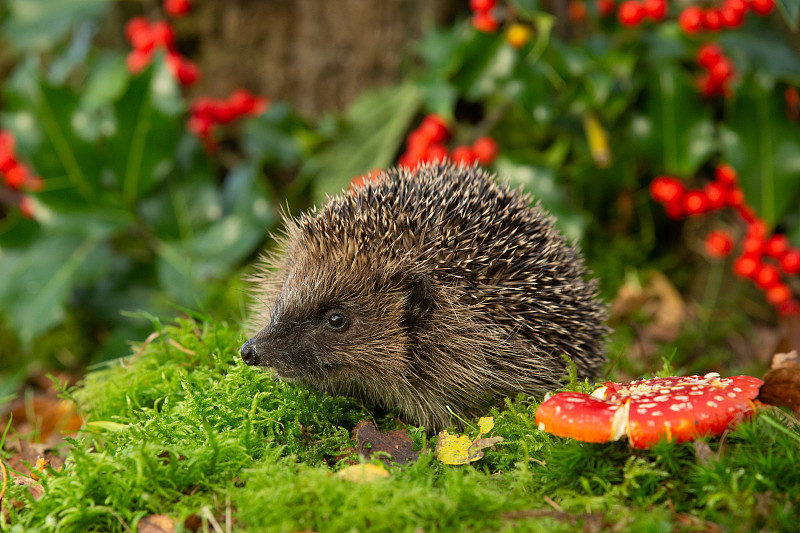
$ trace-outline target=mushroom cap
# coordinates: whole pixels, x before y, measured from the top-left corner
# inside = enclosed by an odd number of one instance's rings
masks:
[[[693,376],[656,378],[625,383],[607,383],[590,395],[575,393],[559,393],[544,402],[537,411],[536,420],[539,428],[560,436],[566,436],[589,442],[606,442],[617,439],[626,433],[633,448],[648,448],[663,438],[678,443],[689,441],[704,435],[720,435],[730,426],[754,411],[752,402],[758,394],[762,380],[748,376],[735,376],[722,379],[716,372],[703,376]]]
[[[539,406],[535,419],[539,429],[563,437],[570,437],[587,442],[601,443],[616,440],[625,434],[625,426],[624,422],[627,417],[627,409],[624,403],[606,401],[583,393],[571,392],[563,392],[555,395]]]

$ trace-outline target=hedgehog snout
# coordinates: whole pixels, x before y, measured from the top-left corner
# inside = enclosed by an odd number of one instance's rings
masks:
[[[240,354],[245,364],[249,366],[254,366],[258,364],[258,358],[256,338],[251,338],[245,342],[242,346],[240,350]]]

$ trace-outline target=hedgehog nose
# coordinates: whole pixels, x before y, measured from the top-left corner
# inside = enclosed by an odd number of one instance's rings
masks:
[[[249,366],[253,366],[257,364],[258,359],[257,354],[255,339],[251,338],[243,344],[240,350],[240,354],[245,364]]]

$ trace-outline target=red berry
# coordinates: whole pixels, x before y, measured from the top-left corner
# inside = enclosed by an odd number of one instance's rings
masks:
[[[604,17],[609,16],[613,14],[615,9],[615,4],[614,0],[595,0],[595,6],[597,11],[600,16]]]
[[[174,51],[175,47],[175,38],[174,31],[170,24],[164,21],[157,21],[152,24],[150,31],[154,45],[154,46],[158,47],[162,46],[168,50]]]
[[[733,264],[733,270],[735,274],[744,278],[753,278],[756,273],[762,265],[760,257],[752,255],[745,254],[736,259]]]
[[[129,71],[133,74],[137,74],[144,70],[150,63],[152,59],[152,52],[145,52],[138,50],[132,50],[128,55],[126,59],[126,64]]]
[[[725,207],[726,195],[725,189],[719,184],[715,182],[711,182],[704,187],[703,191],[708,201],[708,206],[709,210],[713,210]]]
[[[736,187],[728,191],[726,197],[726,203],[728,206],[735,207],[743,205],[745,200],[744,193],[740,188]]]
[[[773,9],[775,5],[774,0],[750,0],[750,6],[753,11],[759,15],[764,16],[769,14]]]
[[[423,161],[428,162],[442,162],[448,158],[448,152],[446,148],[442,145],[438,144],[434,144],[429,147],[424,154]]]
[[[133,48],[136,51],[147,53],[151,52],[155,46],[155,42],[151,27],[146,27],[133,32],[130,41]]]
[[[723,87],[719,81],[714,79],[708,74],[705,74],[698,77],[697,82],[699,91],[704,97],[709,98],[719,95],[724,94],[724,90]]]
[[[213,116],[216,122],[223,124],[231,123],[238,116],[236,109],[228,101],[218,101],[215,106]]]
[[[685,190],[683,183],[677,179],[669,176],[659,176],[652,181],[650,185],[650,193],[652,198],[656,201],[661,203],[665,203],[677,200],[683,197]]]
[[[684,33],[691,35],[701,31],[703,24],[703,12],[701,8],[697,6],[689,6],[682,11],[678,19],[679,24]]]
[[[771,257],[779,260],[789,249],[789,242],[787,237],[781,234],[777,234],[768,239],[765,244],[765,253]]]
[[[792,296],[791,291],[787,285],[783,283],[779,283],[766,290],[766,298],[768,302],[774,306],[780,306],[790,301]]]
[[[499,150],[497,143],[492,139],[488,137],[480,137],[474,142],[472,148],[478,161],[484,165],[489,165],[494,162],[498,154]]]
[[[733,242],[732,238],[728,232],[720,230],[713,230],[707,237],[705,243],[705,247],[708,254],[713,257],[723,257],[729,255],[733,247]]]
[[[29,172],[26,166],[20,163],[17,163],[3,173],[3,180],[7,187],[14,189],[18,189],[24,185],[29,176]]]
[[[747,0],[726,0],[723,2],[722,9],[724,10],[732,12],[738,15],[744,16],[748,8]]]
[[[469,5],[471,10],[476,13],[484,13],[489,11],[494,8],[496,4],[496,0],[470,0]]]
[[[643,0],[642,5],[646,16],[655,21],[659,21],[665,18],[668,8],[667,0]]]
[[[719,31],[722,27],[722,19],[721,14],[719,10],[714,8],[709,8],[703,15],[702,23],[704,28],[710,31]]]
[[[721,164],[716,167],[715,175],[717,182],[721,185],[725,187],[731,187],[735,186],[738,177],[736,172],[734,168],[727,164]]]
[[[784,254],[780,260],[780,265],[784,272],[791,274],[796,274],[800,273],[800,251],[794,249],[790,249]]]
[[[668,201],[664,204],[665,212],[668,217],[673,220],[678,220],[686,215],[684,208],[683,195],[682,195],[672,200]]]
[[[687,192],[684,196],[683,208],[686,214],[690,216],[697,215],[704,213],[708,210],[708,200],[702,191],[694,190]]]
[[[191,10],[192,4],[190,0],[165,0],[163,5],[165,13],[170,16],[175,18],[183,16]]]
[[[187,125],[187,130],[199,137],[210,137],[214,127],[214,123],[211,117],[195,115],[189,118]]]
[[[637,0],[625,0],[619,5],[618,14],[619,21],[622,25],[629,26],[636,26],[642,21],[645,15],[645,11],[641,3]]]
[[[780,274],[777,268],[770,264],[762,264],[755,274],[754,280],[759,287],[766,290],[780,284]]]
[[[255,104],[255,98],[247,89],[237,89],[229,96],[228,100],[230,104],[235,110],[237,114],[244,115],[249,114]]]
[[[181,85],[190,85],[196,82],[199,78],[199,69],[193,62],[177,54],[168,54],[166,58],[166,64]]]
[[[735,69],[731,60],[726,57],[721,57],[709,70],[709,74],[712,80],[721,84],[731,78],[735,73]]]
[[[720,10],[720,15],[722,26],[728,28],[734,29],[740,27],[744,20],[745,10],[739,10],[730,6],[731,2],[725,2]]]
[[[767,227],[765,223],[761,220],[756,219],[748,223],[747,232],[747,236],[751,236],[756,237],[763,239],[766,235],[767,231]]]
[[[418,129],[427,139],[429,144],[438,144],[446,141],[449,137],[449,132],[446,121],[440,115],[428,115],[423,120]]]
[[[479,31],[486,33],[495,33],[499,27],[499,22],[494,18],[490,12],[477,12],[472,17],[472,26]]]
[[[764,252],[765,243],[761,237],[751,235],[747,235],[744,239],[742,245],[743,254],[757,255],[761,256]]]
[[[723,56],[722,50],[718,45],[711,43],[706,43],[699,48],[697,55],[697,63],[707,69],[711,69]]]
[[[458,146],[453,150],[451,158],[456,163],[461,163],[469,165],[473,163],[477,160],[477,157],[474,150],[467,146]]]
[[[129,20],[126,24],[124,29],[124,33],[128,41],[132,42],[136,34],[144,32],[149,34],[150,22],[145,16],[138,16]]]

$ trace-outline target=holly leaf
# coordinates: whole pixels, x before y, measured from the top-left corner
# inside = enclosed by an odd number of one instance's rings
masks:
[[[796,179],[800,172],[800,138],[797,134],[797,126],[786,117],[782,91],[775,90],[773,78],[765,75],[756,77],[742,84],[737,93],[736,99],[731,102],[729,118],[721,127],[721,146],[723,158],[736,169],[740,177],[740,183],[748,202],[771,227],[796,207],[800,193],[800,180]]]

